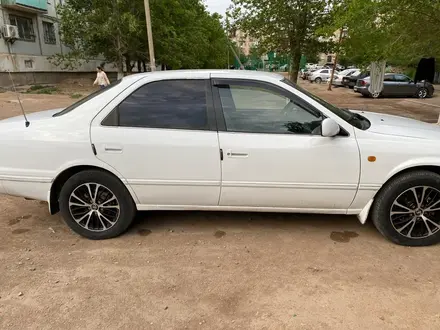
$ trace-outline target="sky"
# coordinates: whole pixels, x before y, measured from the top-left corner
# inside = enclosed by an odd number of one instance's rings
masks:
[[[231,1],[229,0],[205,0],[205,2],[209,11],[212,13],[216,12],[224,16],[227,8],[228,8],[231,3]]]

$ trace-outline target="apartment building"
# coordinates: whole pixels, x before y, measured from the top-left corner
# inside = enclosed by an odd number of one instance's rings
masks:
[[[244,55],[249,56],[251,48],[256,44],[256,41],[248,35],[242,31],[237,29],[232,29],[229,36],[231,40],[237,44],[243,52]]]
[[[0,86],[10,86],[9,71],[13,76],[15,81],[19,84],[44,83],[55,83],[67,78],[94,74],[96,66],[100,64],[99,60],[90,61],[71,71],[64,71],[50,62],[48,57],[58,53],[63,54],[70,50],[60,42],[59,28],[56,7],[63,4],[66,0],[0,0],[0,28],[2,32],[0,40]],[[17,26],[18,34],[15,38],[11,38],[8,30],[8,25]],[[113,66],[108,66],[106,71],[114,71]],[[15,28],[10,29],[11,33]]]

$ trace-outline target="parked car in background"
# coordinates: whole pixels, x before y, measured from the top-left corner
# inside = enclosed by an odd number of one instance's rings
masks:
[[[432,97],[434,93],[434,87],[431,83],[427,82],[421,82],[415,83],[412,79],[405,75],[401,74],[395,74],[385,74],[384,80],[384,84],[383,89],[380,96],[387,97],[413,97],[422,98]],[[354,91],[360,93],[366,97],[372,96],[368,89],[369,89],[371,81],[369,76],[358,80],[356,86],[354,87]]]
[[[308,78],[309,81],[317,83],[321,83],[328,80],[331,74],[332,69],[327,68],[323,69],[317,70],[311,74]],[[339,72],[335,71],[335,75],[336,74]]]
[[[308,77],[316,71],[316,69],[305,69],[307,70],[302,70],[300,75],[301,79],[306,80],[308,80]]]
[[[308,63],[306,65],[306,69],[310,70],[314,70],[318,69],[318,64]]]
[[[287,64],[285,64],[281,66],[280,65],[279,70],[283,72],[287,72],[289,69],[289,65]]]
[[[347,69],[338,73],[334,77],[332,85],[335,86],[340,87],[338,86],[343,86],[343,85],[342,81],[344,77],[348,77],[352,75],[354,73],[358,72],[358,69],[354,68],[352,69]]]
[[[370,76],[370,72],[368,71],[365,72],[357,71],[351,75],[343,78],[342,83],[344,87],[348,87],[351,89],[353,89],[356,84],[358,79],[362,79]]]

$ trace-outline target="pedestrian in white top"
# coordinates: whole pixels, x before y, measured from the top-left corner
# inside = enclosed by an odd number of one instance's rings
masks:
[[[104,88],[110,84],[109,80],[106,74],[103,70],[102,67],[98,66],[97,69],[97,75],[96,79],[93,84],[94,85],[99,85],[102,90]]]

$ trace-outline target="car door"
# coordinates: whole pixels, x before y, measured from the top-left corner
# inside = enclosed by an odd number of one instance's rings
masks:
[[[220,147],[224,155],[222,163],[222,184],[220,206],[277,209],[291,208],[311,211],[322,210],[329,212],[347,209],[355,196],[359,177],[359,153],[354,134],[345,134],[332,138],[325,138],[320,135],[320,124],[324,117],[322,113],[298,96],[277,85],[261,81],[245,80],[233,80],[225,78],[214,78],[213,83],[213,90],[219,128]]]
[[[328,69],[323,69],[325,70],[321,70],[320,75],[320,77],[324,80],[328,79],[330,76],[330,70]]]
[[[395,75],[391,74],[386,74],[384,77],[384,82],[383,86],[382,95],[385,96],[389,97],[392,96],[396,96],[399,90],[399,87],[395,79]]]
[[[117,170],[127,181],[137,195],[141,209],[150,209],[174,206],[218,206],[220,190],[220,155],[212,99],[209,73],[192,74],[191,79],[153,80],[155,74],[136,83],[108,104],[94,120],[91,127],[91,139],[96,151],[96,156]]]
[[[404,97],[408,97],[413,96],[416,94],[417,90],[417,86],[413,83],[411,79],[405,75],[401,74],[396,74],[395,77],[396,83],[398,88],[397,93],[397,95]]]

